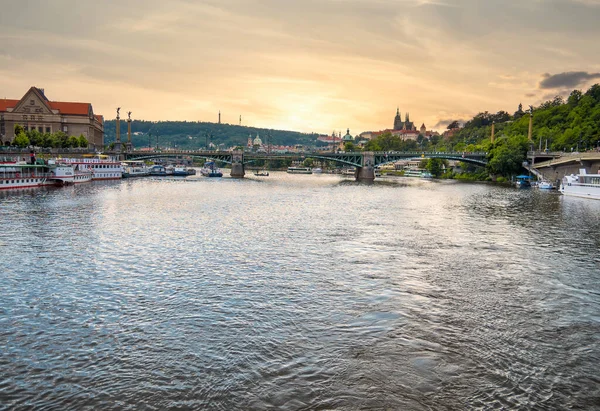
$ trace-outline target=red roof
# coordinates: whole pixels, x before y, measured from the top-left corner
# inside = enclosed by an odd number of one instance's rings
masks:
[[[103,116],[101,115],[95,115],[96,120],[100,122],[102,125],[103,121]]]
[[[13,108],[18,104],[20,100],[4,99],[0,99],[0,112],[6,112],[7,110],[7,108]]]
[[[89,113],[90,104],[88,103],[59,102],[54,102],[50,101],[49,103],[52,109],[59,110],[61,114],[82,115],[88,115]]]

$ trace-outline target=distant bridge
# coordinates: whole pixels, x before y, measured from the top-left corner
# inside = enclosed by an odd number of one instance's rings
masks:
[[[330,161],[349,166],[356,167],[356,180],[373,180],[375,176],[374,170],[377,166],[402,160],[417,158],[438,158],[464,162],[482,166],[487,165],[487,158],[486,153],[442,152],[315,152],[289,153],[246,153],[242,151],[217,151],[195,150],[159,150],[155,151],[135,151],[122,153],[127,160],[144,160],[179,157],[183,156],[209,159],[233,165],[231,175],[235,177],[244,177],[244,166],[260,160],[280,160],[289,159],[296,160],[309,158]]]

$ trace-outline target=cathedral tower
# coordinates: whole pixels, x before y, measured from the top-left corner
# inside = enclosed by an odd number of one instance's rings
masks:
[[[396,130],[401,130],[403,127],[403,123],[401,119],[401,114],[400,116],[399,108],[397,108],[397,113],[394,120],[394,125],[393,129]]]

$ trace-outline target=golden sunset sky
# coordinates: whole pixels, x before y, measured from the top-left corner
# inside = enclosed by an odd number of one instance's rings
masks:
[[[0,0],[0,98],[21,98],[31,85],[44,88],[49,100],[92,102],[95,112],[112,120],[116,107],[133,112],[133,118],[151,120],[217,121],[219,109],[225,122],[237,124],[241,114],[242,125],[323,133],[350,128],[352,134],[392,127],[397,106],[419,126],[424,122],[428,128],[443,129],[450,119],[467,120],[480,111],[515,111],[520,101],[525,107],[600,81],[600,0],[306,0],[132,1]]]

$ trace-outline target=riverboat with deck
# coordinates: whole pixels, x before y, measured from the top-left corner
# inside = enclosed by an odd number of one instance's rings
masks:
[[[45,186],[52,186],[70,184],[74,184],[74,171],[72,166],[51,164],[28,164],[24,162],[16,162],[14,163],[4,163],[0,164],[0,190],[16,189],[31,188]]]
[[[91,172],[91,180],[120,180],[122,177],[122,170],[121,162],[115,159],[105,155],[97,155],[91,158],[86,157],[82,158],[65,158],[59,160],[63,163],[74,166],[75,170],[79,169],[82,170],[89,169]]]
[[[563,195],[579,197],[583,198],[600,199],[600,173],[596,174],[587,174],[586,169],[580,169],[579,174],[575,175],[565,176],[561,182],[560,191]]]

